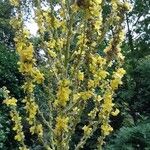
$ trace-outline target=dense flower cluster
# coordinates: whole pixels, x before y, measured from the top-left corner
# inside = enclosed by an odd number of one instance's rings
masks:
[[[40,84],[44,81],[44,77],[42,73],[35,67],[36,63],[36,61],[34,57],[34,49],[33,44],[28,41],[29,35],[29,34],[28,30],[23,28],[22,31],[23,32],[17,33],[17,34],[15,38],[16,46],[17,51],[20,57],[20,61],[18,63],[20,67],[19,70],[25,77],[26,80],[23,86],[24,92],[25,90],[26,95],[25,99],[23,101],[25,104],[26,113],[28,114],[27,120],[31,126],[31,128],[37,128],[36,117],[36,115],[38,111],[38,105],[36,104],[33,92],[34,92],[34,88],[36,84]]]
[[[57,136],[61,136],[62,132],[68,132],[68,122],[69,118],[67,117],[62,117],[60,116],[56,118],[56,122],[55,133]]]
[[[97,128],[101,128],[101,135],[98,140],[99,143],[98,148],[100,148],[106,136],[110,134],[114,129],[110,126],[110,115],[116,116],[119,112],[114,103],[114,95],[115,91],[122,83],[122,78],[126,71],[121,67],[124,59],[120,47],[124,39],[123,22],[124,18],[124,14],[130,7],[128,3],[120,0],[102,1],[104,0],[88,0],[66,1],[64,0],[53,3],[52,1],[47,2],[48,9],[43,8],[43,4],[42,1],[32,1],[35,17],[34,17],[39,29],[37,35],[40,39],[39,47],[44,53],[43,62],[43,68],[46,70],[47,74],[43,75],[36,66],[35,52],[33,44],[29,41],[30,34],[24,26],[23,15],[20,10],[17,13],[16,18],[11,20],[11,24],[17,31],[15,39],[17,51],[19,55],[19,70],[25,77],[25,82],[23,86],[26,96],[23,101],[26,104],[25,109],[28,115],[27,120],[31,126],[29,131],[33,134],[36,133],[45,141],[44,146],[48,149],[69,149],[69,143],[77,125],[80,122],[81,116],[89,101],[93,101],[93,109],[88,114],[88,124],[85,124],[82,129],[84,134],[79,143],[75,146],[75,150],[79,150],[84,145],[86,141],[94,132]],[[37,105],[34,95],[34,91],[36,84],[41,84],[44,80],[44,76],[46,81],[43,86],[45,87],[44,91],[47,96],[47,113],[39,112],[41,116],[42,122],[36,120],[36,116],[41,107]],[[105,5],[109,6],[111,11],[109,15],[103,18],[103,9]],[[16,107],[16,102],[14,98],[4,100],[5,103]],[[19,9],[21,5],[21,1],[11,0],[11,3]],[[107,36],[111,27],[113,31],[111,37]],[[106,44],[105,48],[101,48],[105,39]],[[48,133],[44,132],[44,127]]]
[[[56,107],[60,105],[61,106],[65,107],[67,103],[69,100],[69,96],[71,92],[71,90],[69,88],[70,81],[66,79],[65,79],[61,81],[60,82],[58,87],[57,98],[55,102]]]
[[[41,138],[43,134],[43,128],[41,124],[37,123],[36,118],[36,117],[38,110],[38,106],[35,101],[34,94],[34,89],[36,84],[42,84],[44,80],[44,76],[39,70],[36,66],[36,60],[34,56],[34,48],[33,44],[29,41],[30,35],[29,31],[24,27],[24,22],[22,17],[23,15],[20,10],[21,1],[17,0],[10,0],[11,4],[16,7],[16,15],[10,22],[10,23],[15,30],[19,30],[16,33],[14,40],[16,44],[16,49],[19,56],[19,61],[18,63],[19,67],[19,71],[23,74],[25,78],[25,82],[23,86],[22,86],[26,95],[26,96],[23,101],[25,104],[25,109],[28,116],[27,115],[27,120],[31,126],[30,130],[32,134],[37,133]],[[20,118],[19,115],[16,110],[11,112],[11,116],[13,121],[15,121],[15,128],[14,128],[17,133],[16,137],[14,138],[22,144],[22,142],[24,138],[24,134],[19,130],[23,130],[21,125],[19,126],[21,120],[21,116]],[[5,100],[6,105],[12,106],[16,106],[16,104],[17,100],[15,98],[11,98]],[[21,148],[19,148],[25,150],[25,146]],[[13,118],[16,117],[15,119]]]

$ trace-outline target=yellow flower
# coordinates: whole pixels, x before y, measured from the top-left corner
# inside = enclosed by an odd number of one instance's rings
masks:
[[[120,112],[119,109],[117,109],[113,112],[110,113],[114,116],[117,116],[119,113]]]
[[[110,83],[111,87],[113,90],[117,89],[120,84],[122,84],[122,81],[121,80],[124,75],[126,72],[123,68],[118,68],[116,72],[114,72],[113,77],[114,78]]]
[[[20,52],[20,59],[24,62],[28,61],[32,61],[33,57],[33,46],[31,43],[30,45],[21,51]]]
[[[32,126],[31,128],[30,126],[30,133],[33,134],[35,133],[35,130],[36,126]]]
[[[32,70],[32,75],[34,79],[34,82],[38,82],[36,83],[41,84],[44,80],[44,74],[40,72],[37,68],[34,68],[33,72]]]
[[[111,0],[112,6],[113,11],[116,11],[118,7],[117,2],[119,0]]]
[[[30,150],[25,146],[21,147],[19,147],[19,150]]]
[[[24,140],[24,133],[22,132],[18,132],[16,136],[15,135],[15,140],[20,141],[18,142],[22,141],[23,138]]]
[[[70,87],[59,87],[58,93],[57,94],[57,98],[59,102],[58,101],[59,105],[64,106],[66,105],[67,101],[69,101],[69,96],[71,92],[72,91],[68,88]]]
[[[103,107],[102,111],[105,113],[110,113],[112,109],[112,108],[114,105],[112,102],[112,96],[111,92],[106,92],[104,96],[104,103],[102,105],[102,109]]]
[[[122,83],[121,79],[117,78],[119,79],[113,79],[110,83],[112,89],[114,90],[118,88],[119,84],[123,84]]]
[[[81,34],[77,37],[78,39],[77,45],[79,45],[83,44],[83,43],[85,39],[85,35],[83,33]]]
[[[125,32],[124,31],[120,31],[119,35],[119,39],[121,43],[124,39],[125,37]]]
[[[105,79],[109,73],[108,72],[104,70],[100,70],[98,73],[99,76],[103,79]]]
[[[102,21],[101,20],[97,20],[97,22],[96,20],[94,26],[97,31],[101,28]]]
[[[34,89],[35,85],[31,82],[25,82],[23,86],[21,87],[23,88],[25,92],[30,93],[32,93]]]
[[[60,82],[58,87],[57,98],[54,103],[56,106],[59,105],[65,107],[67,103],[69,100],[69,96],[71,92],[71,90],[69,88],[70,81],[66,79],[65,79],[61,81]]]
[[[79,8],[75,2],[72,6],[71,4],[71,9],[74,13],[78,11],[79,9]],[[63,16],[64,16],[64,15],[63,14]]]
[[[101,128],[103,132],[104,136],[106,136],[110,134],[113,130],[113,129],[110,125],[106,123],[107,124],[102,124]]]
[[[92,0],[98,5],[102,3],[102,0]]]
[[[14,131],[21,130],[22,130],[22,125],[18,124],[15,124],[15,126],[13,128]],[[19,119],[18,118],[18,120],[19,120]]]
[[[125,56],[121,55],[123,54],[119,52],[117,55],[118,55],[118,59],[119,58],[122,60],[126,59],[125,58]]]
[[[8,106],[16,106],[17,104],[16,105],[17,101],[15,98],[11,98],[9,99],[4,100],[4,102],[2,103],[4,103]]]
[[[94,81],[93,80],[89,80],[88,83],[88,88],[93,88],[94,86]]]
[[[82,129],[84,130],[84,134],[88,136],[89,135],[91,134],[92,130],[93,129],[85,125]]]
[[[89,111],[91,112],[87,115],[93,119],[96,117],[98,110],[99,109],[95,108],[91,111]]]
[[[80,93],[77,93],[73,94],[73,101],[76,102],[78,101],[76,100],[79,100],[81,96],[81,94]]]
[[[126,10],[127,11],[131,11],[132,9],[132,5],[131,7],[130,3],[126,2],[125,1],[124,6]]]
[[[83,81],[84,77],[84,73],[80,71],[79,70],[77,77],[79,81]]]
[[[55,39],[51,39],[51,40],[45,43],[49,49],[54,49],[54,48],[56,44],[56,43]]]
[[[19,6],[20,1],[18,0],[10,0],[11,5],[18,6]]]
[[[126,72],[123,68],[119,68],[117,71],[118,75],[119,74],[122,78],[123,76]]]
[[[28,118],[27,119],[30,125],[33,125],[35,118],[36,115],[38,110],[38,106],[35,101],[34,99],[25,97],[24,101],[26,105],[24,108],[25,108],[28,115]],[[33,131],[33,128],[30,129]]]
[[[20,62],[16,63],[19,65],[19,71],[24,74],[25,73],[29,74],[30,75],[33,69],[33,64],[31,63],[25,62],[27,63]],[[34,60],[33,59],[33,61],[34,61]]]
[[[66,79],[63,79],[62,82],[61,80],[59,84],[64,87],[71,85],[70,84],[70,80]]]
[[[48,53],[52,58],[56,58],[57,54],[53,51],[49,49],[48,52]]]
[[[38,124],[37,126],[36,124],[36,132],[40,138],[41,137],[43,136],[43,128],[42,124]]]

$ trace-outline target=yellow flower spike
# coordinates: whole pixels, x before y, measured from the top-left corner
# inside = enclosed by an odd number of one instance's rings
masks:
[[[119,38],[120,42],[124,41],[125,36],[125,32],[124,31],[120,31],[119,36]]]
[[[68,88],[70,87],[62,87],[60,86],[58,91],[57,94],[58,101],[59,105],[63,106],[67,105],[66,104],[69,100],[69,96],[71,92],[72,91]]]
[[[33,45],[31,44],[27,47],[25,47],[27,48],[21,51],[20,52],[20,58],[22,62],[31,61],[32,61],[33,57]]]
[[[16,28],[17,30],[18,26],[19,28],[22,22],[20,19],[19,21],[17,17],[16,19],[15,17],[10,20],[10,24],[15,30]],[[17,40],[18,42],[18,38],[15,37],[14,40],[15,42]],[[16,39],[16,40],[15,41],[15,39]]]
[[[55,134],[59,136],[60,134],[61,136],[61,132],[68,132],[68,124],[69,118],[67,117],[58,116],[56,119],[56,125],[54,130]]]
[[[114,90],[118,88],[118,86],[122,84],[122,81],[121,80],[124,75],[126,72],[123,68],[119,68],[119,70],[118,68],[116,72],[114,72],[113,77],[115,79],[111,80],[110,84],[112,89]]]
[[[65,107],[67,103],[69,100],[69,98],[71,91],[69,87],[70,85],[70,80],[66,79],[62,80],[61,80],[58,85],[57,98],[54,103],[55,106],[59,106],[57,105]]]
[[[24,146],[24,137],[25,137],[23,132],[22,129],[23,128],[21,122],[21,116],[20,118],[18,111],[17,113],[16,108],[12,109],[14,110],[11,110],[10,114],[11,118],[14,123],[14,125],[13,130],[16,131],[16,134],[14,138],[15,140],[23,144]]]
[[[15,124],[15,126],[13,128],[14,131],[22,130],[22,126],[19,124]],[[19,120],[19,119],[18,118],[18,120]]]
[[[27,120],[31,126],[32,124],[33,126],[36,116],[36,115],[38,111],[38,106],[35,102],[34,99],[28,99],[26,100],[26,104],[25,108],[28,115]]]

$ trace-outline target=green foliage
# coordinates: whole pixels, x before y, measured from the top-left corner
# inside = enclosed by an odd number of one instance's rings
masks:
[[[6,145],[5,144],[8,138],[8,136],[10,132],[10,127],[9,129],[10,123],[8,120],[8,117],[5,113],[4,115],[2,111],[0,111],[0,149],[6,149]]]
[[[148,123],[142,123],[136,126],[130,127],[123,127],[111,138],[110,143],[103,149],[106,150],[149,150],[150,148],[150,122],[146,122]]]
[[[10,24],[9,23],[11,15],[11,11],[13,7],[10,5],[9,0],[0,0],[0,42],[2,42],[8,45],[12,45],[14,43],[13,40],[14,36],[14,32]]]
[[[0,44],[0,88],[2,88],[4,86],[8,88],[11,93],[11,95],[19,99],[20,98],[22,97],[23,93],[21,87],[23,80],[22,76],[21,75],[18,70],[17,61],[18,61],[18,57],[14,51],[15,50],[8,49],[4,44]],[[9,116],[9,111],[7,107],[3,104],[4,94],[2,90],[0,90],[0,149],[5,149],[3,150],[11,149],[15,150],[15,148],[17,145],[17,143],[15,143],[13,135],[13,131],[11,129],[12,124],[11,123]]]
[[[125,65],[127,71],[127,75],[124,79],[124,84],[116,96],[116,99],[118,99],[118,105],[121,109],[121,113],[117,119],[112,118],[112,124],[115,130],[121,128],[114,136],[110,137],[110,142],[108,146],[103,149],[110,150],[146,150],[150,149],[150,123],[143,123],[135,126],[136,121],[140,120],[142,115],[149,116],[150,112],[150,79],[149,81],[150,73],[150,57],[146,56],[150,54],[150,49],[149,51],[150,43],[149,41],[150,37],[149,23],[150,21],[148,16],[149,12],[150,0],[134,0],[133,3],[134,7],[132,12],[126,16],[129,22],[130,26],[128,32],[126,41],[123,46],[124,48],[124,52],[126,56]],[[17,98],[21,98],[23,93],[20,87],[22,84],[23,78],[19,72],[17,64],[18,58],[14,51],[2,44],[1,43],[4,43],[10,46],[13,42],[14,32],[9,24],[9,18],[10,20],[12,5],[11,7],[8,0],[0,0],[0,87],[6,86],[10,90],[11,94]],[[0,149],[6,150],[10,148],[14,150],[16,145],[10,132],[11,123],[9,120],[9,111],[2,105],[3,96],[0,92]],[[48,99],[47,95],[42,95],[44,94],[41,87],[36,89],[36,97],[39,104],[44,107],[41,111],[45,114],[47,113],[48,106],[45,105]],[[82,124],[78,125],[76,133],[73,138],[72,142],[76,144],[82,136],[81,128],[82,128],[86,121],[86,116],[84,113]],[[90,149],[91,150],[97,148],[94,144],[98,134],[100,134],[100,131],[96,131],[96,133],[88,141],[84,148],[86,150]],[[38,51],[38,44],[41,40],[35,37],[34,42]],[[107,16],[110,7],[106,7],[103,13],[104,16]],[[42,149],[40,146],[35,144],[31,149]],[[91,110],[89,106],[87,111]],[[40,55],[36,57],[40,59]],[[135,21],[133,24],[133,19]]]
[[[22,91],[20,87],[22,84],[23,79],[17,68],[18,66],[17,64],[18,58],[15,52],[14,51],[7,48],[6,47],[4,44],[0,44],[0,88],[2,88],[4,86],[8,88],[8,89],[11,93],[11,94],[17,98],[21,97],[22,93]]]
[[[137,112],[143,115],[145,114],[146,115],[150,114],[150,107],[149,109],[150,101],[150,78],[149,80],[150,74],[150,56],[148,56],[142,59],[138,62],[137,66],[134,71],[134,78],[136,83],[135,88],[135,92],[134,97],[135,101],[134,99],[131,104],[132,104],[133,107],[132,108]]]

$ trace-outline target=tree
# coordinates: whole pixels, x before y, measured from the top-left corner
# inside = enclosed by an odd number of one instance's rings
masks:
[[[11,12],[11,10],[14,8],[12,7],[14,6],[10,5],[9,0],[4,0],[6,1],[0,0],[0,42],[2,42],[10,46],[11,45],[12,47],[14,35],[14,31],[11,26],[9,22],[10,22]]]

